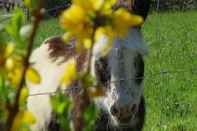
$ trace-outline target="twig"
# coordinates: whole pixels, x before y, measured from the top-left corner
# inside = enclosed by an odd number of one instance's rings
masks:
[[[87,88],[85,84],[86,79],[88,76],[90,72],[91,68],[91,61],[93,50],[94,37],[96,29],[96,24],[93,28],[93,33],[91,37],[92,41],[92,44],[89,50],[88,55],[88,59],[87,57],[88,61],[87,65],[84,75],[83,74],[82,78],[79,82],[81,83],[81,87],[82,91],[78,94],[77,95],[73,95],[74,106],[73,110],[74,114],[73,118],[74,117],[73,121],[74,123],[74,130],[77,131],[82,131],[84,127],[84,120],[83,115],[85,110],[90,103],[90,99],[88,94],[87,91],[88,86]]]
[[[44,0],[41,0],[39,4],[37,10],[36,9],[33,13],[34,18],[33,19],[33,29],[31,33],[28,42],[29,40],[28,44],[29,42],[27,49],[27,53],[24,59],[24,66],[22,70],[22,77],[17,89],[14,103],[9,110],[9,112],[8,117],[6,122],[7,130],[10,131],[12,127],[14,120],[16,116],[19,111],[19,99],[21,91],[25,83],[25,75],[27,70],[29,66],[30,65],[29,60],[33,47],[34,40],[36,33],[37,30],[39,26],[39,24],[42,18],[42,14],[41,9],[44,3]]]

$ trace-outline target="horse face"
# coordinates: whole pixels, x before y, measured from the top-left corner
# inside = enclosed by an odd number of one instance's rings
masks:
[[[138,50],[125,46],[125,41],[127,38],[123,39],[114,41],[113,47],[108,55],[104,57],[93,57],[93,73],[97,79],[100,84],[103,85],[106,91],[106,96],[104,96],[99,104],[101,103],[102,107],[100,108],[104,108],[109,115],[111,120],[112,124],[117,125],[126,124],[130,124],[135,117],[135,116],[138,111],[138,106],[140,102],[143,91],[143,84],[142,86],[144,71],[144,64],[142,56],[138,51]],[[129,40],[126,42],[140,42],[137,40]]]

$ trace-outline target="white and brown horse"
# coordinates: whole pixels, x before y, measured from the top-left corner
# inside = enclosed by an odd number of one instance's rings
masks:
[[[95,130],[100,131],[119,131],[126,130],[141,131],[143,127],[145,116],[145,103],[143,93],[144,62],[143,57],[147,52],[147,48],[144,42],[140,27],[132,27],[124,38],[115,38],[113,42],[113,46],[110,52],[107,56],[103,57],[99,56],[99,49],[93,49],[93,55],[91,69],[92,74],[96,77],[97,81],[105,86],[106,95],[96,100],[96,103],[101,111],[100,115],[96,122]],[[79,71],[84,66],[86,59],[86,53],[77,55],[72,44],[64,44],[63,40],[58,36],[45,40],[43,44],[32,53],[31,62],[34,63],[34,67],[39,71],[42,78],[42,83],[39,85],[33,85],[29,84],[30,90],[30,94],[33,94],[49,92],[53,92],[57,90],[60,79],[66,63],[69,58],[74,56],[77,59]],[[50,95],[37,95],[28,97],[28,109],[34,113],[37,119],[37,123],[32,128],[33,131],[51,130],[61,130],[58,126],[51,121],[53,118],[53,114],[50,102]],[[141,15],[145,20],[149,9],[149,0],[135,0],[132,7],[135,14]],[[120,4],[125,5],[121,0]]]

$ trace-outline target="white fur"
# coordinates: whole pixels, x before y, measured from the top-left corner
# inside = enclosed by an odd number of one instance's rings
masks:
[[[34,113],[35,116],[37,121],[35,125],[31,128],[32,130],[33,131],[39,131],[44,130],[47,128],[44,126],[48,125],[49,122],[51,118],[52,108],[51,108],[49,95],[35,95],[33,94],[37,94],[49,92],[53,92],[57,90],[60,79],[62,77],[62,73],[64,70],[65,63],[58,65],[58,60],[55,62],[53,62],[50,58],[49,53],[48,46],[49,45],[44,43],[39,48],[34,51],[31,57],[31,63],[33,63],[34,68],[37,69],[41,76],[42,80],[41,84],[35,85],[28,83],[28,86],[30,91],[30,95],[34,95],[33,96],[29,96],[27,106],[30,111]],[[58,59],[61,61],[61,58]]]

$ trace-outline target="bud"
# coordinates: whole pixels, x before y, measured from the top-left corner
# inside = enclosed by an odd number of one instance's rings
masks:
[[[33,28],[31,24],[30,24],[23,26],[20,30],[20,36],[24,38],[29,38],[29,37],[31,33]]]

